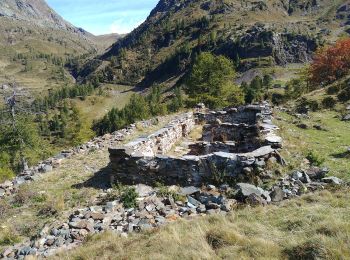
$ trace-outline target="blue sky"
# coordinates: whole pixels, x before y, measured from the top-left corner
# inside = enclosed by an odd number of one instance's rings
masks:
[[[80,27],[96,35],[112,33],[127,33],[129,32],[140,24],[146,19],[150,12],[157,4],[159,0],[46,0],[49,5],[66,20],[78,27]]]

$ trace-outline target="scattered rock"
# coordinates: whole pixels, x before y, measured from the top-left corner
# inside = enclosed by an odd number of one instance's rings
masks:
[[[283,200],[284,200],[286,194],[284,190],[283,192],[283,189],[277,186],[278,187],[274,187],[273,191],[270,194],[272,202],[279,202]]]
[[[155,192],[153,188],[149,186],[143,184],[139,184],[135,186],[135,190],[139,195],[141,197],[145,197],[149,196]]]
[[[308,125],[304,124],[305,123],[303,123],[297,124],[297,127],[303,129],[308,129]]]
[[[246,183],[240,183],[236,185],[237,192],[237,198],[243,201],[252,194],[255,194],[259,196],[268,202],[272,201],[271,200],[271,198],[268,192],[260,188],[250,184]]]
[[[343,116],[342,120],[345,121],[350,121],[350,114],[346,114],[348,115]]]
[[[342,180],[336,177],[332,176],[328,177],[322,179],[323,182],[337,185],[340,185],[344,182]]]
[[[180,189],[179,194],[185,196],[194,194],[200,192],[200,189],[193,186],[188,186],[190,187],[185,187]]]

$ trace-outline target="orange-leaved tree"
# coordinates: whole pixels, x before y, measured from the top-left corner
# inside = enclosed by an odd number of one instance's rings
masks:
[[[350,68],[350,38],[346,38],[337,41],[334,45],[322,48],[323,49],[318,50],[310,67],[310,80],[312,84],[324,86],[325,85],[331,83],[347,74]]]

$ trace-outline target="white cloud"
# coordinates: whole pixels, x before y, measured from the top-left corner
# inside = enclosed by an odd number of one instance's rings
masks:
[[[110,33],[112,33],[125,34],[130,32],[141,24],[142,24],[144,20],[140,20],[132,19],[126,17],[124,18],[120,18],[114,21],[110,26]]]

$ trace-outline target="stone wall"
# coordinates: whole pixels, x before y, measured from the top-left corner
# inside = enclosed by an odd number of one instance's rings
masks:
[[[281,147],[281,138],[274,134],[278,128],[271,123],[272,110],[268,103],[259,105],[242,107],[237,109],[230,109],[223,111],[219,111],[196,114],[196,122],[206,124],[203,138],[210,141],[206,143],[200,142],[197,147],[203,145],[213,148],[201,150],[205,153],[201,155],[198,148],[196,153],[192,151],[194,155],[187,155],[177,158],[164,155],[181,137],[187,135],[194,126],[191,113],[182,116],[168,126],[147,138],[139,139],[122,147],[110,148],[110,165],[112,181],[121,181],[129,183],[140,183],[153,184],[159,181],[167,184],[190,185],[198,186],[205,182],[218,177],[232,181],[243,181],[247,178],[251,178],[256,172],[261,172],[269,160],[284,163],[277,149]],[[231,140],[227,142],[210,142],[216,139],[215,136],[223,134]],[[244,144],[247,151],[235,153],[230,152],[237,149],[236,142]],[[220,150],[220,146],[225,149]]]
[[[147,137],[137,139],[127,144],[120,149],[128,151],[130,155],[137,157],[143,156],[147,157],[151,157],[160,154],[164,154],[170,150],[177,141],[184,137],[188,135],[195,125],[195,121],[193,113],[187,113],[177,117],[166,126],[158,131]]]

